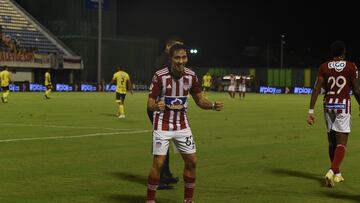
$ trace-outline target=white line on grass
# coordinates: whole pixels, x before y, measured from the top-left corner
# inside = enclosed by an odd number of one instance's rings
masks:
[[[137,131],[121,132],[102,133],[85,134],[83,135],[65,136],[61,136],[45,137],[41,137],[25,138],[7,139],[0,140],[0,143],[5,142],[10,142],[25,141],[42,140],[61,139],[80,138],[90,137],[105,136],[113,135],[126,134],[135,134],[151,132],[153,130],[135,130]]]
[[[60,128],[77,129],[91,129],[108,130],[120,130],[122,131],[127,130],[131,130],[131,129],[113,128],[103,128],[99,127],[81,126],[74,126],[64,125],[60,125],[36,124],[30,124],[12,123],[0,123],[0,125],[9,126],[16,126],[33,127],[41,127],[56,128]]]

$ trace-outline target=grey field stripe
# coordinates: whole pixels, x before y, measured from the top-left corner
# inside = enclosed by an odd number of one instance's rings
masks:
[[[62,139],[81,138],[89,137],[106,136],[112,135],[129,134],[137,134],[150,132],[153,130],[134,130],[136,131],[120,132],[102,133],[85,134],[81,135],[65,136],[60,136],[42,137],[24,138],[6,139],[0,140],[0,143],[7,142],[15,142],[24,141],[43,140]]]

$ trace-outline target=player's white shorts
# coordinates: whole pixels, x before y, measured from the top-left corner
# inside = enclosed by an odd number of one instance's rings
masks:
[[[170,140],[172,140],[177,150],[182,154],[192,154],[196,152],[196,147],[194,139],[190,128],[185,129],[176,131],[166,131],[154,130],[153,133],[153,154],[156,155],[166,155],[169,147]]]
[[[228,91],[231,92],[235,92],[235,86],[234,85],[230,85],[228,88]]]
[[[244,84],[240,84],[239,87],[239,92],[246,92],[246,85]]]
[[[328,133],[331,130],[338,132],[346,133],[350,133],[351,125],[351,114],[340,113],[336,113],[332,112],[331,113],[327,112],[325,112],[325,119]]]

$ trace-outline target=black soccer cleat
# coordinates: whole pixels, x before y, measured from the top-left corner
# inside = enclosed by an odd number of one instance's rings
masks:
[[[174,188],[173,186],[163,183],[160,183],[158,186],[157,190],[170,190]]]

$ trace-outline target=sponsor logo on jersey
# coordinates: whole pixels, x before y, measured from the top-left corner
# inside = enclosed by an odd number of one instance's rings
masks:
[[[346,105],[345,104],[333,103],[325,103],[324,108],[329,109],[345,109]]]
[[[333,61],[328,63],[328,68],[330,69],[334,69],[338,72],[341,72],[346,66],[346,61]]]
[[[155,146],[156,144],[156,148],[160,148],[162,145],[162,143],[160,142],[156,142]]]
[[[186,96],[184,97],[185,96],[178,97],[174,96],[174,97],[169,96],[165,96],[165,104],[169,109],[176,110],[180,110],[184,109],[185,105],[187,101],[187,97]]]

